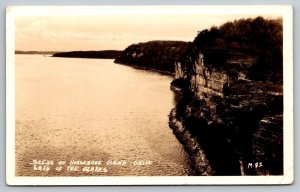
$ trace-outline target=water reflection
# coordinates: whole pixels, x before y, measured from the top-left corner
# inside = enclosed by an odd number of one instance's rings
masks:
[[[174,106],[174,94],[169,87],[172,77],[155,73],[114,64],[112,60],[86,59],[59,58],[45,57],[36,55],[16,55],[16,175],[60,176],[94,175],[193,175],[188,157],[182,146],[177,140],[168,125],[168,114]],[[101,160],[107,169],[107,173],[97,172],[69,172],[65,169],[59,172],[52,170],[48,172],[33,171],[31,163],[35,159],[50,159],[56,161],[63,160],[67,162],[74,160]],[[125,166],[113,166],[104,164],[110,160],[125,160],[129,163]],[[149,160],[153,164],[145,166],[137,166],[133,163],[137,160]]]

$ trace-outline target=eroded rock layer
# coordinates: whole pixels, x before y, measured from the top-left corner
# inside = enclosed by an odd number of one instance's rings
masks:
[[[255,175],[282,174],[283,169],[282,165],[283,153],[283,124],[283,92],[281,83],[256,81],[251,80],[246,78],[248,69],[256,63],[256,57],[230,55],[223,65],[223,68],[218,68],[211,65],[206,65],[205,60],[205,54],[200,51],[193,63],[183,63],[177,62],[175,65],[175,79],[172,84],[173,88],[178,91],[181,96],[176,107],[170,114],[170,126],[187,147],[191,154],[193,160],[198,167],[198,171],[203,175]],[[194,140],[191,145],[191,140]]]

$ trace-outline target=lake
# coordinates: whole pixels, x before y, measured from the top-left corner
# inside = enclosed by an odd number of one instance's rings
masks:
[[[169,76],[116,64],[110,59],[91,59],[69,58],[46,57],[42,55],[16,55],[16,99],[16,124],[15,128],[16,154],[16,175],[23,176],[154,176],[171,176],[194,175],[193,170],[187,154],[181,144],[177,139],[168,125],[168,115],[175,105],[174,94],[170,89],[170,83],[173,78]]]

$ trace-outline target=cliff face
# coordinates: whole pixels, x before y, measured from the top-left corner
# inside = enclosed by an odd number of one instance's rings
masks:
[[[246,79],[250,68],[257,63],[257,57],[244,54],[229,54],[222,62],[222,67],[213,63],[208,64],[204,61],[209,61],[206,57],[205,52],[200,50],[196,56],[188,62],[175,62],[175,79],[172,84],[172,87],[177,87],[180,91],[181,98],[178,102],[176,108],[170,113],[170,126],[187,147],[198,168],[199,173],[203,175],[271,175],[283,174],[283,100],[282,83],[257,81]],[[195,142],[194,144],[186,143],[187,137],[192,138]]]
[[[282,19],[269,20],[259,17],[228,22],[219,27],[213,27],[209,30],[204,30],[198,33],[193,42],[169,41],[153,41],[131,45],[124,50],[120,56],[116,58],[115,62],[147,69],[165,72],[174,73],[175,78],[170,87],[177,93],[177,105],[171,112],[169,118],[169,124],[179,140],[183,143],[194,162],[196,171],[200,175],[283,175],[283,92]]]
[[[149,41],[151,42],[140,43],[131,45],[124,50],[120,56],[115,59],[115,63],[125,64],[128,65],[140,68],[155,70],[168,73],[174,73],[174,62],[178,60],[181,56],[188,43],[181,41]]]

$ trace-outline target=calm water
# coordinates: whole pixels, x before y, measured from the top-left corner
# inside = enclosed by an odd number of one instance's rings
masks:
[[[174,106],[173,100],[174,96],[169,87],[172,77],[166,76],[113,63],[114,60],[60,58],[44,57],[40,55],[16,55],[16,175],[40,175],[51,176],[68,175],[72,176],[83,175],[189,175],[193,174],[187,154],[168,126],[168,114]],[[74,169],[68,166],[72,160],[91,161],[101,161],[101,164],[85,166],[81,165]],[[54,164],[46,167],[32,164],[34,160],[52,160]],[[61,169],[55,170],[59,161],[66,161]],[[106,163],[113,161],[124,165],[111,165]],[[37,170],[44,167],[44,171],[34,170],[34,166]],[[45,171],[48,167],[51,170]],[[136,165],[138,161],[140,165]]]

